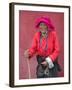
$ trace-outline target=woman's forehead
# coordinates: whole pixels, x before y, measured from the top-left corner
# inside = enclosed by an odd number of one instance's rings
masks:
[[[39,25],[46,25],[47,27],[46,23],[42,22],[41,21]]]

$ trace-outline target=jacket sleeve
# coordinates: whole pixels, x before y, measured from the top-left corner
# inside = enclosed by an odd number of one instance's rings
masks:
[[[53,60],[51,61],[55,61],[58,56],[60,51],[59,46],[58,38],[56,34],[56,32],[54,32],[53,36],[54,34],[54,39],[53,46],[54,44],[54,49],[51,55],[50,54],[50,58]]]
[[[36,53],[37,49],[37,35],[35,35],[32,42],[31,48],[29,48],[29,58],[30,58]]]

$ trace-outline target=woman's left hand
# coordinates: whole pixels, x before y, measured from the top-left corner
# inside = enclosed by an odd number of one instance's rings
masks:
[[[44,60],[41,64],[45,66],[47,66],[49,64],[45,61]]]

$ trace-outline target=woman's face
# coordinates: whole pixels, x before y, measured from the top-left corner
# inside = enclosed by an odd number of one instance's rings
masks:
[[[46,34],[48,30],[48,28],[46,24],[42,22],[39,24],[39,29],[42,34]]]

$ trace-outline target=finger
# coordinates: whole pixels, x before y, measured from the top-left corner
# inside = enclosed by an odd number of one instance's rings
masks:
[[[43,61],[41,64],[45,64]]]

